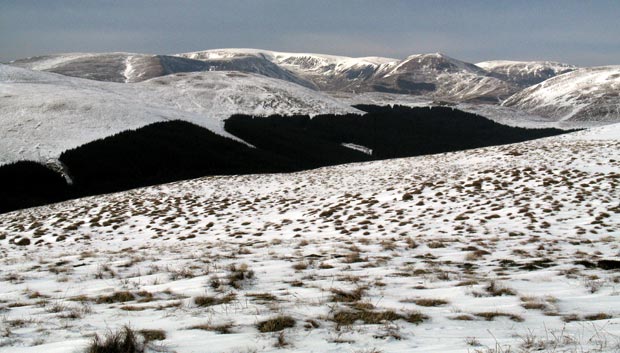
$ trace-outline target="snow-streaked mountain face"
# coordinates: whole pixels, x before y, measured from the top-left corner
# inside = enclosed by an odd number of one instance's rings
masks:
[[[129,85],[120,83],[93,81],[50,73],[33,71],[6,65],[0,66],[0,164],[21,160],[45,161],[55,158],[64,150],[129,129],[133,129],[159,121],[176,119],[195,123],[223,136],[234,138],[223,130],[222,120],[235,113],[257,115],[286,114],[355,113],[359,111],[326,95],[288,82],[259,75],[235,72],[210,72],[180,73]]]
[[[179,56],[201,60],[213,65],[213,69],[217,69],[221,63],[227,63],[228,67],[240,67],[240,71],[244,71],[248,68],[243,67],[243,61],[249,58],[256,58],[277,66],[283,73],[262,72],[256,70],[250,71],[278,78],[282,78],[293,82],[300,81],[317,89],[330,91],[346,89],[356,85],[388,67],[395,66],[398,61],[397,59],[375,57],[361,58],[305,53],[290,53],[253,49],[217,49],[191,53],[179,54]]]
[[[503,103],[504,106],[512,107],[560,121],[576,121],[617,122],[620,118],[620,66],[606,66],[602,67],[583,68],[561,75],[554,77],[520,92],[512,96]]]
[[[549,61],[520,61],[494,60],[477,63],[477,66],[489,72],[495,77],[515,84],[524,88],[541,82],[555,76],[575,70],[578,67],[568,64]]]
[[[496,102],[514,92],[515,88],[511,84],[491,76],[484,70],[472,64],[451,58],[440,53],[433,54],[413,55],[401,62],[393,69],[382,75],[373,85],[376,90],[398,93],[424,94],[436,99],[461,102],[475,100]]]
[[[120,82],[137,82],[173,73],[203,71],[207,70],[209,66],[205,62],[172,56],[125,53],[69,53],[34,57],[12,61],[11,65],[29,69],[52,72],[69,76],[101,81]]]
[[[318,90],[355,92],[374,91],[426,95],[437,99],[453,101],[482,100],[494,102],[515,92],[516,88],[511,84],[494,77],[484,70],[472,64],[463,62],[438,53],[430,54],[413,55],[404,60],[376,57],[353,58],[349,57],[303,53],[288,53],[251,49],[217,49],[178,55],[183,57],[200,60],[210,63],[224,61],[228,62],[228,68],[236,67],[235,62],[252,57],[272,62],[301,80],[311,82]],[[276,78],[283,78],[279,74]]]

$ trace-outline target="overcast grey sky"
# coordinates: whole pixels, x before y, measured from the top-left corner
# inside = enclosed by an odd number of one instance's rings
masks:
[[[313,52],[354,56],[383,56],[403,58],[411,54],[429,52],[443,52],[453,57],[472,62],[495,59],[533,60],[540,59],[561,61],[579,65],[620,64],[620,0],[450,0],[407,1],[393,0],[229,0],[216,1],[152,0],[95,1],[82,0],[0,0],[0,62],[22,57],[60,52],[123,51],[166,54],[226,47],[258,48],[285,51]]]

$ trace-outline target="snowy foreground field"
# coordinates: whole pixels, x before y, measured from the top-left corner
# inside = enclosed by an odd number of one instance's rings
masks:
[[[574,134],[511,145],[429,156],[333,167],[293,174],[205,178],[90,198],[0,215],[0,352],[84,352],[98,334],[102,339],[126,325],[147,339],[147,351],[158,352],[568,352],[620,352],[620,128],[619,124]]]

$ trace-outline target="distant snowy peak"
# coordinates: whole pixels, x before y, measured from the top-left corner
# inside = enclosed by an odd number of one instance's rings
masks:
[[[476,65],[452,58],[442,53],[432,53],[430,54],[419,54],[411,55],[401,62],[394,70],[394,72],[413,71],[419,71],[443,73],[470,72],[470,73],[482,75],[486,75],[488,73]]]
[[[479,67],[489,72],[496,77],[512,82],[523,87],[527,87],[541,82],[555,76],[572,71],[576,70],[577,66],[551,61],[518,61],[496,60],[482,62],[475,64]]]
[[[620,121],[620,66],[605,66],[603,67],[581,68],[552,78],[522,91],[514,95],[505,101],[503,105],[520,109],[560,121]]]
[[[492,76],[485,70],[472,64],[452,58],[440,53],[431,54],[423,54],[411,55],[394,67],[383,74],[373,82],[373,90],[392,93],[403,93],[425,95],[440,100],[463,102],[468,101],[479,101],[497,103],[503,98],[507,97],[516,91],[516,86]]]
[[[208,71],[217,71],[228,70],[259,74],[269,77],[283,80],[295,83],[313,89],[317,89],[316,85],[312,82],[280,66],[274,59],[274,52],[252,49],[218,49],[212,50],[187,53],[175,55],[178,57],[194,60],[198,60],[204,63]]]
[[[201,61],[172,56],[126,53],[118,53],[75,53],[40,56],[16,60],[10,63],[12,65],[33,70],[53,72],[69,76],[101,81],[118,82],[137,82],[177,72],[203,71],[209,68]]]

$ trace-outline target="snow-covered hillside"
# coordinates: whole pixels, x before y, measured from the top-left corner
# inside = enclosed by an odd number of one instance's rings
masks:
[[[519,61],[497,60],[476,63],[477,66],[491,73],[496,77],[514,83],[519,86],[524,88],[541,82],[555,76],[575,70],[578,67],[568,64],[549,61]]]
[[[458,102],[474,100],[483,100],[497,103],[501,98],[511,94],[515,89],[508,83],[490,76],[486,71],[472,64],[452,58],[440,53],[412,55],[401,62],[392,70],[383,75],[378,84],[385,85],[407,91],[424,93],[434,98]]]
[[[572,121],[617,122],[620,117],[620,66],[603,66],[605,67],[582,68],[547,80],[541,83],[526,89],[512,96],[503,102],[504,106],[512,107],[560,121]]]
[[[321,93],[284,81],[253,74],[234,72],[210,72],[180,73],[129,85],[118,83],[93,81],[50,73],[33,71],[0,64],[0,164],[23,159],[42,161],[55,158],[63,151],[97,139],[129,129],[133,129],[158,121],[178,119],[188,121],[205,127],[223,136],[232,137],[223,130],[222,120],[236,113],[259,115],[280,114],[294,114],[345,113],[358,111]]]
[[[620,123],[583,132],[516,144],[427,156],[325,168],[292,174],[211,177],[77,200],[0,215],[0,346],[3,353],[78,352],[92,342],[93,334],[105,335],[127,325],[151,339],[149,352],[240,352],[611,352],[620,350],[619,242],[620,236]]]
[[[234,66],[238,66],[237,62],[251,58],[258,58],[276,65],[286,72],[300,80],[308,82],[318,89],[332,91],[355,87],[364,81],[395,66],[399,60],[390,58],[372,57],[356,58],[341,56],[307,53],[291,53],[254,49],[216,49],[197,52],[180,54],[179,56],[209,62],[207,63],[227,62]],[[292,80],[282,74],[272,75],[268,73],[268,76]]]
[[[11,65],[29,69],[52,72],[69,76],[101,81],[120,82],[137,82],[161,76],[179,72],[189,72],[204,71],[210,68],[203,62],[174,56],[128,53],[75,53],[59,54],[33,57],[11,61]]]

